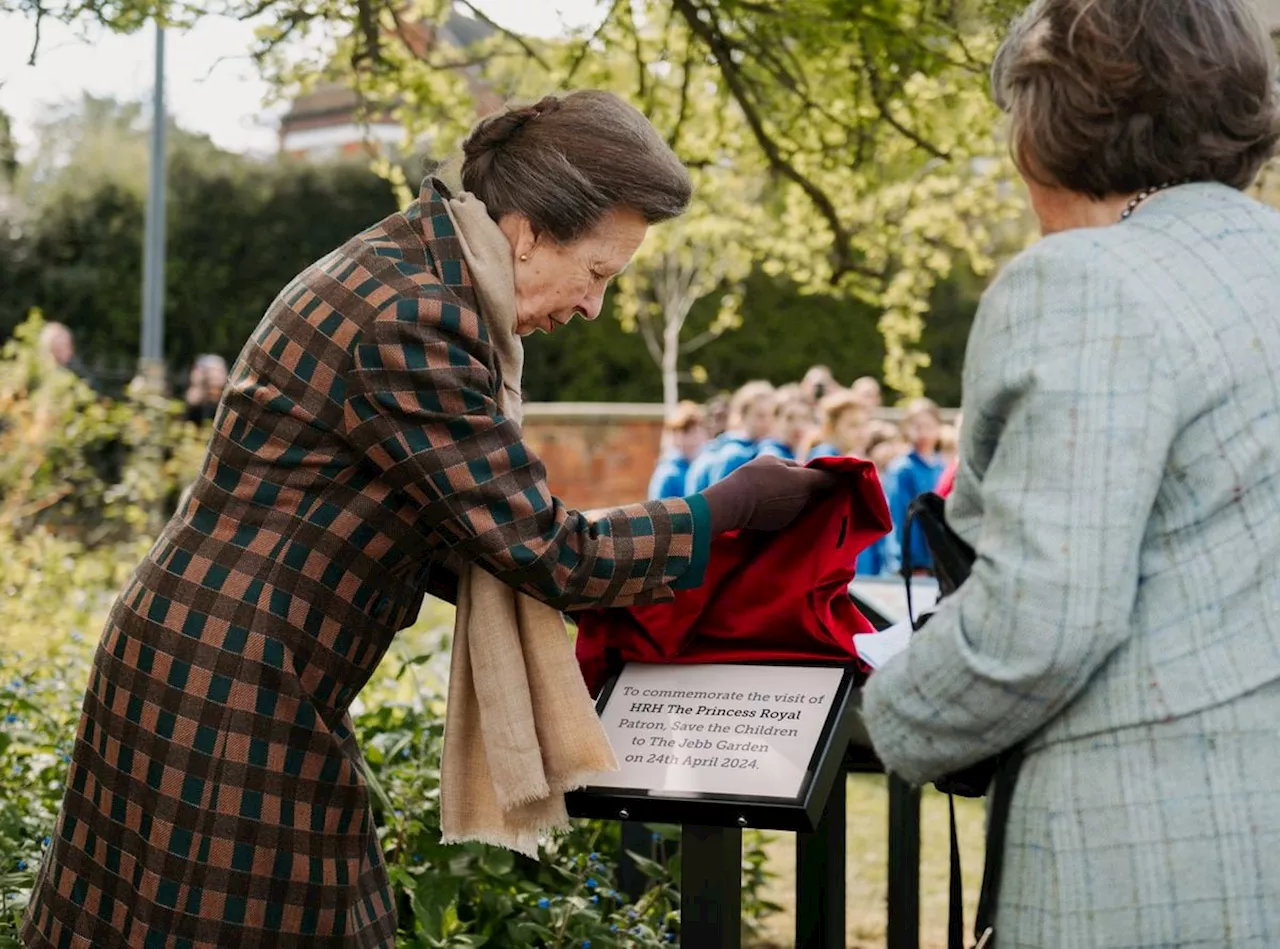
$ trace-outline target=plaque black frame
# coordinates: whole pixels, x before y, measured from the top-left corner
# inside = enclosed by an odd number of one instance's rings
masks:
[[[771,668],[784,667],[839,668],[844,671],[818,738],[798,795],[790,798],[687,792],[665,792],[658,796],[645,789],[589,787],[566,794],[566,806],[571,817],[676,824],[812,832],[817,829],[835,782],[843,772],[843,761],[850,739],[856,703],[851,701],[862,675],[854,662],[800,662],[716,664]],[[620,673],[610,677],[597,698],[597,713],[603,712],[616,686]]]

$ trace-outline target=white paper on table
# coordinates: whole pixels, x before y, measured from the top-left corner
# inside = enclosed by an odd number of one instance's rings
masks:
[[[874,670],[881,667],[895,656],[906,649],[913,632],[913,623],[909,620],[905,620],[883,630],[872,633],[854,634],[853,641],[858,657]]]

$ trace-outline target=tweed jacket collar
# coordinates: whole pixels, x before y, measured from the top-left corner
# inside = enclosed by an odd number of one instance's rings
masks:
[[[474,290],[472,277],[452,218],[449,213],[447,203],[453,196],[451,190],[437,177],[429,176],[422,183],[418,199],[405,210],[404,216],[419,232],[427,253],[427,261],[444,286],[457,295],[463,304],[478,311],[478,301]]]

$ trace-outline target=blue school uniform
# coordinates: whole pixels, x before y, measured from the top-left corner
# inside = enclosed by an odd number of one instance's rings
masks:
[[[832,457],[838,457],[843,454],[837,447],[830,443],[823,442],[811,449],[808,455],[807,461],[811,461],[819,458]]]
[[[652,476],[648,491],[648,500],[685,497],[687,478],[691,462],[683,455],[677,452],[670,452],[661,458]]]
[[[729,436],[723,433],[710,440],[702,449],[696,458],[692,462],[687,473],[684,495],[689,496],[702,492],[714,482],[714,470],[718,460],[718,455]]]
[[[901,564],[898,549],[897,537],[892,531],[859,553],[856,563],[856,575],[865,578],[883,576],[891,576],[899,572]]]
[[[757,457],[764,456],[773,456],[789,461],[796,461],[795,452],[787,445],[773,438],[768,438],[761,441],[758,446]]]
[[[886,491],[901,555],[904,559],[909,551],[912,569],[932,569],[932,559],[922,530],[917,526],[912,530],[910,538],[903,537],[907,510],[911,502],[922,493],[934,490],[944,470],[945,466],[940,456],[925,457],[913,449],[910,453],[894,461],[886,473]]]
[[[717,460],[712,469],[712,483],[722,480],[734,471],[756,458],[759,451],[759,442],[739,435],[732,435],[727,437],[724,444],[717,453]]]

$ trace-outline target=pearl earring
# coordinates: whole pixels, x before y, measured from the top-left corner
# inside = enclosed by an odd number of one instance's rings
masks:
[[[522,261],[527,261],[528,259],[528,254],[523,254],[518,258]]]

